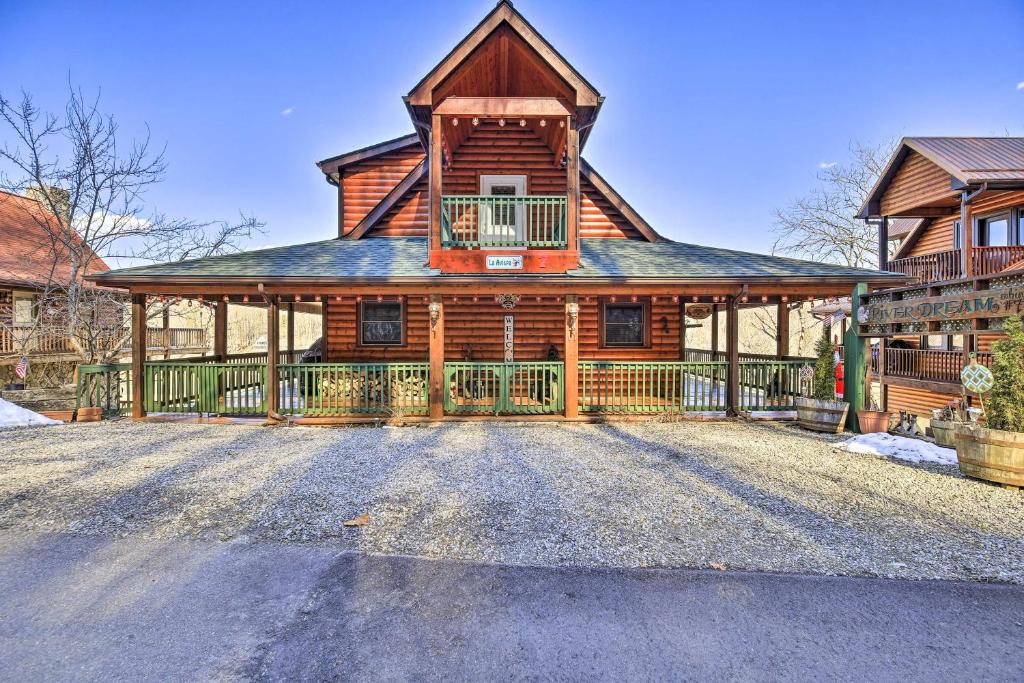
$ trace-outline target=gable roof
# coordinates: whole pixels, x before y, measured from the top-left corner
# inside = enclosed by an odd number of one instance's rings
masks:
[[[229,279],[234,281],[293,280],[312,279],[320,281],[343,278],[349,281],[373,282],[429,279],[436,281],[467,276],[437,274],[426,265],[427,239],[417,237],[391,237],[359,240],[332,239],[324,241],[165,264],[143,266],[112,271],[95,278],[102,283],[125,285],[151,279],[172,278],[177,282]],[[581,266],[563,277],[570,280],[736,280],[743,281],[791,279],[800,280],[836,279],[851,282],[866,281],[894,286],[907,280],[905,275],[669,241],[647,242],[632,240],[595,238],[580,240]],[[518,277],[550,281],[562,276],[524,274]]]
[[[1024,137],[905,137],[900,142],[892,157],[869,194],[857,217],[866,218],[878,216],[880,201],[910,151],[916,151],[951,176],[951,191],[987,183],[999,187],[1011,187],[1024,184]]]
[[[70,264],[66,258],[55,258],[54,245],[50,232],[58,229],[56,218],[35,199],[0,191],[0,281],[2,285],[35,289],[43,288],[50,282],[66,282],[71,275]],[[110,267],[97,256],[92,261],[90,272],[95,274],[108,271]]]
[[[409,106],[432,105],[431,95],[434,89],[501,25],[507,25],[538,53],[548,66],[576,91],[577,106],[598,106],[602,99],[600,94],[513,6],[509,0],[500,0],[495,8],[429,72],[413,87],[404,99]]]
[[[316,162],[317,167],[327,176],[329,182],[344,168],[355,163],[381,156],[388,153],[409,147],[421,145],[419,137],[415,132],[345,153]]]

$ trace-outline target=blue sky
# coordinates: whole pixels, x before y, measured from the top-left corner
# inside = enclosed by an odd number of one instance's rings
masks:
[[[608,98],[584,155],[661,233],[674,239],[759,251],[771,249],[774,210],[809,190],[820,165],[843,160],[852,141],[877,142],[903,135],[1024,135],[1024,2],[819,2],[681,3],[517,0],[516,7]],[[166,213],[200,219],[231,219],[241,210],[267,220],[269,231],[251,246],[277,245],[327,238],[336,234],[336,196],[313,164],[316,160],[412,131],[401,97],[493,7],[491,0],[455,0],[442,3],[358,2],[31,2],[0,0],[0,91],[30,90],[42,107],[61,108],[69,78],[88,92],[101,88],[103,109],[117,116],[125,133],[142,132],[147,123],[156,142],[167,145],[168,180],[149,194],[153,206]]]

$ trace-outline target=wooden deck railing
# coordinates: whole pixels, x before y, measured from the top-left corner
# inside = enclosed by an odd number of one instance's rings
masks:
[[[961,249],[954,249],[945,251],[896,259],[889,262],[888,269],[919,279],[923,284],[961,279],[963,274]],[[974,276],[982,276],[997,274],[1015,263],[1024,260],[1024,246],[976,246],[972,251],[972,267]]]
[[[567,199],[565,195],[547,196],[538,195],[515,196],[459,195],[441,197],[442,227],[442,247],[533,247],[564,248],[567,242],[566,225],[566,211]]]
[[[700,411],[720,411],[726,409],[726,384],[728,376],[728,364],[723,362],[621,362],[581,361],[579,369],[579,388],[580,410],[586,412],[642,413]]]
[[[0,356],[26,353],[30,355],[48,355],[75,353],[76,347],[65,333],[52,330],[24,329],[0,327]],[[147,347],[151,349],[200,349],[209,347],[208,331],[203,328],[169,328],[149,327],[147,331]],[[127,330],[114,329],[92,338],[89,334],[82,334],[83,339],[89,338],[89,343],[102,350],[130,349],[130,336]]]
[[[147,348],[185,349],[200,349],[209,347],[209,340],[208,331],[204,328],[171,327],[165,329],[161,327],[148,327],[147,332]]]
[[[322,363],[318,364],[285,364],[278,366],[282,386],[280,412],[287,415],[324,416],[355,414],[395,415],[424,415],[429,411],[428,396],[429,363],[354,363],[350,364]]]
[[[77,368],[76,407],[101,407],[105,417],[130,415],[132,403],[131,364],[127,363],[82,365]]]
[[[146,412],[161,413],[184,413],[246,415],[266,414],[266,382],[267,368],[265,363],[246,364],[161,362],[145,364],[144,404]]]
[[[728,362],[728,353],[725,351],[714,351],[703,349],[686,349],[683,354],[683,361],[700,363],[711,362]],[[774,355],[768,354],[740,353],[739,358],[740,362],[756,362],[795,361],[814,361],[812,357],[789,355],[778,358]]]
[[[890,376],[917,380],[960,384],[960,372],[964,366],[964,356],[962,351],[954,350],[912,349],[898,349],[888,348],[885,352],[885,374]],[[979,363],[991,367],[992,358],[991,353],[977,353],[976,357]]]
[[[564,408],[563,362],[473,363],[469,362],[445,363],[445,411],[454,414],[560,414]]]

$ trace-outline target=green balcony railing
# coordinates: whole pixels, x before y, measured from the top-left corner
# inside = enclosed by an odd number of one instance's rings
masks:
[[[131,414],[132,400],[131,363],[112,363],[110,364],[98,364],[80,365],[77,370],[76,399],[76,407],[101,407],[104,417],[126,416]]]
[[[533,248],[565,248],[567,236],[566,225],[566,196],[493,196],[462,195],[441,197],[442,229],[442,248],[528,247]]]
[[[476,363],[467,362],[445,363],[445,409],[449,414],[556,414],[564,411],[563,363],[557,362]]]
[[[579,390],[580,410],[587,412],[645,413],[665,413],[695,411],[721,411],[726,409],[726,384],[728,376],[728,364],[723,362],[618,362],[584,361],[579,364]]]
[[[282,387],[281,413],[289,415],[318,416],[330,416],[352,414],[370,414],[394,416],[427,414],[429,410],[428,397],[429,363],[353,363],[349,364],[331,363],[291,364],[279,366],[279,375]]]
[[[249,416],[267,413],[266,394],[267,367],[265,363],[180,363],[166,362],[148,363],[144,366],[144,408],[149,413],[193,413]]]

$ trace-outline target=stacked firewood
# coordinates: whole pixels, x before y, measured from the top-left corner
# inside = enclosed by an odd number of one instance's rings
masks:
[[[399,403],[409,403],[418,400],[425,395],[426,383],[423,377],[415,375],[390,380],[386,374],[365,374],[329,375],[325,374],[322,378],[320,388],[322,397],[326,400],[341,403],[389,404],[393,401]]]

